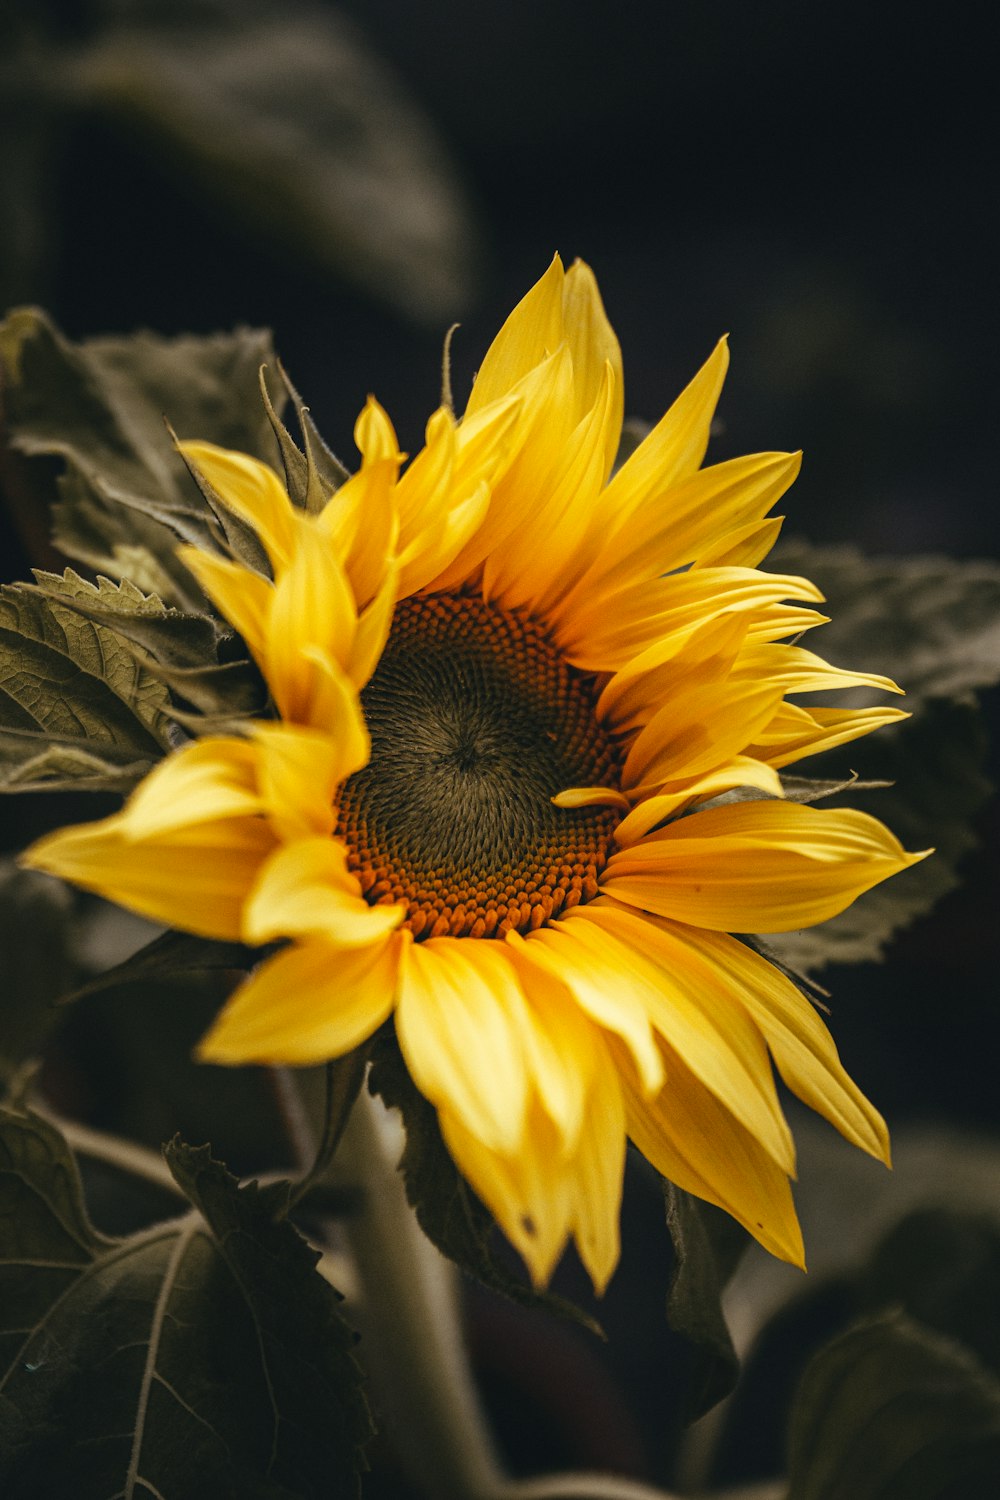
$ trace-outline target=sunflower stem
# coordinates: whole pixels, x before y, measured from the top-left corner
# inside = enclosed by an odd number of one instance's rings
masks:
[[[344,1133],[342,1155],[363,1192],[360,1212],[344,1220],[344,1232],[352,1251],[361,1291],[359,1314],[362,1356],[371,1378],[378,1414],[410,1479],[429,1500],[482,1500],[502,1494],[505,1485],[478,1402],[464,1345],[457,1301],[457,1272],[437,1252],[418,1225],[397,1167],[399,1141],[388,1113],[364,1090],[357,1100]]]

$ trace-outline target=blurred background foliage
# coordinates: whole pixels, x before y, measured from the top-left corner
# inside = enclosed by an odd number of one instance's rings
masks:
[[[458,319],[453,371],[459,403],[497,322],[558,251],[592,263],[625,351],[627,412],[655,420],[726,329],[734,351],[711,456],[802,445],[807,464],[789,500],[790,532],[871,552],[995,556],[996,248],[985,114],[991,89],[989,51],[968,7],[922,16],[902,5],[672,0],[422,0],[285,0],[7,0],[0,17],[0,304],[40,303],[71,339],[147,328],[166,335],[265,325],[332,447],[350,463],[353,421],[369,389],[386,405],[411,452],[438,397],[441,336]],[[600,1315],[611,1338],[606,1350],[481,1291],[470,1292],[472,1344],[501,1439],[516,1469],[573,1461],[690,1480],[763,1478],[784,1462],[781,1420],[796,1364],[852,1316],[907,1313],[882,1332],[917,1381],[929,1366],[961,1387],[964,1357],[923,1345],[910,1320],[974,1349],[984,1368],[1000,1371],[996,1050],[1000,818],[983,791],[984,755],[996,779],[996,734],[984,752],[977,719],[955,710],[951,723],[979,846],[951,849],[965,883],[892,944],[886,965],[827,970],[835,1032],[851,1072],[886,1112],[900,1145],[892,1190],[804,1126],[802,1209],[814,1272],[808,1291],[751,1255],[729,1291],[739,1352],[777,1312],[728,1414],[706,1419],[722,1442],[677,1437],[684,1354],[658,1323],[669,1247],[659,1196],[638,1170],[627,1201],[624,1262]],[[196,976],[156,1042],[163,1077],[140,1098],[116,1082],[149,1040],[124,992],[65,1024],[48,1068],[66,1108],[153,1139],[174,1128],[211,1130],[237,1169],[255,1161],[237,1096],[214,1095],[215,1119],[198,1120],[198,1091],[183,1062],[217,982]],[[46,886],[5,873],[2,983],[4,996],[34,990],[16,1052],[42,1041],[56,995],[120,956],[122,940]],[[0,803],[3,849],[97,806],[42,796]],[[3,523],[2,579],[54,562],[37,519],[15,510]],[[829,1405],[822,1380],[873,1367],[867,1333],[838,1350],[802,1390],[806,1425]],[[976,1388],[977,1451],[995,1460],[993,1395]],[[838,1495],[798,1446],[795,1497]],[[874,743],[850,760],[863,774],[884,774]],[[960,1219],[908,1218],[925,1204],[950,1204]],[[996,651],[996,642],[970,631],[969,653]],[[12,939],[29,924],[37,939],[27,956]],[[844,664],[866,665],[852,642]],[[584,1296],[570,1268],[565,1291]]]

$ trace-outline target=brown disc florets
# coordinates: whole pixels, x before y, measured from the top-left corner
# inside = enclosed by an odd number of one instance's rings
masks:
[[[595,893],[620,811],[604,805],[565,809],[552,805],[551,796],[573,786],[618,786],[619,757],[596,717],[593,680],[568,665],[541,627],[522,615],[465,595],[434,595],[409,598],[398,604],[384,653],[361,698],[371,737],[371,760],[342,787],[337,832],[347,846],[349,863],[369,903],[404,902],[408,913],[405,924],[417,939],[440,935],[498,937],[513,928],[524,933]]]

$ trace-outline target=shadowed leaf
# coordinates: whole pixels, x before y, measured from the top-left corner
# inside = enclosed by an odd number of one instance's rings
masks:
[[[725,1214],[695,1199],[669,1182],[665,1182],[667,1222],[676,1258],[667,1301],[667,1322],[694,1347],[686,1386],[683,1416],[691,1422],[708,1411],[733,1390],[740,1366],[722,1310],[720,1297],[748,1242],[746,1233]]]
[[[198,613],[205,605],[199,589],[176,556],[178,537],[211,548],[221,534],[218,521],[192,481],[164,423],[165,415],[181,437],[212,441],[274,462],[278,455],[259,395],[258,373],[262,363],[275,362],[268,333],[257,331],[166,339],[144,332],[128,338],[100,338],[73,345],[41,311],[31,308],[14,311],[0,328],[0,364],[3,369],[5,422],[9,444],[27,455],[56,455],[66,460],[66,470],[58,482],[60,498],[55,514],[55,542],[66,554],[115,579],[128,578],[141,590]],[[47,475],[37,469],[38,504],[47,501]]]
[[[86,1217],[74,1162],[56,1129],[32,1114],[0,1114],[0,1224],[2,1228],[0,1362],[0,1483],[6,1496],[71,1494],[81,1500],[160,1496],[164,1500],[317,1500],[356,1495],[360,1448],[371,1425],[350,1348],[353,1339],[337,1312],[337,1293],[315,1272],[316,1255],[287,1222],[275,1223],[252,1184],[243,1189],[206,1151],[171,1147],[171,1169],[199,1211],[119,1241],[97,1234]]]
[[[928,1330],[896,1311],[855,1327],[822,1349],[807,1368],[793,1406],[790,1430],[788,1500],[994,1500],[1000,1481],[1000,1386],[962,1346]]]

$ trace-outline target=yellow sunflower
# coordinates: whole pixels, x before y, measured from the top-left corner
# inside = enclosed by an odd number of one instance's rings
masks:
[[[915,859],[872,817],[783,801],[779,768],[899,717],[898,709],[810,709],[786,696],[860,684],[896,692],[890,680],[837,669],[787,639],[823,622],[811,582],[758,570],[781,525],[769,512],[797,474],[799,456],[772,452],[701,467],[728,357],[724,341],[634,453],[612,476],[622,419],[621,356],[590,269],[555,261],[493,340],[460,421],[445,407],[430,417],[424,448],[405,469],[389,417],[370,399],[355,428],[362,466],[315,513],[295,507],[276,473],[255,459],[195,442],[180,445],[204,483],[258,534],[271,564],[268,577],[222,555],[184,548],[186,565],[247,643],[269,687],[276,715],[235,735],[199,739],[168,756],[115,816],[42,839],[27,860],[176,928],[256,945],[285,940],[232,995],[199,1049],[213,1063],[315,1064],[348,1052],[392,1018],[409,1072],[434,1107],[453,1159],[542,1284],[572,1236],[598,1290],[617,1264],[620,1194],[627,1137],[673,1182],[730,1212],[774,1254],[801,1264],[802,1244],[789,1186],[795,1154],[771,1070],[861,1149],[887,1160],[886,1126],[843,1069],[827,1029],[794,983],[732,933],[777,932],[822,921]]]

